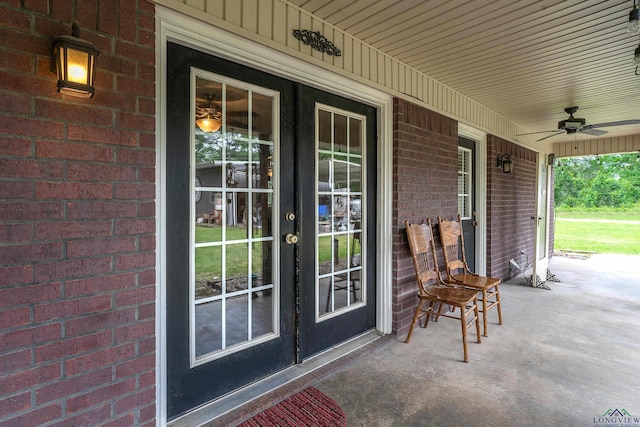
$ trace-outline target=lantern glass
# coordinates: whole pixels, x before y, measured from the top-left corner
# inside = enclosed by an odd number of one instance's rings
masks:
[[[54,50],[58,79],[57,89],[60,93],[79,97],[90,98],[93,96],[95,90],[94,83],[94,68],[95,58],[100,55],[100,51],[93,46],[90,42],[79,38],[79,25],[74,21],[73,28],[73,35],[64,35],[54,39]]]

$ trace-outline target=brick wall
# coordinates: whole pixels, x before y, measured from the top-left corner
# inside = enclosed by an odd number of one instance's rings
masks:
[[[529,263],[533,263],[535,228],[535,223],[530,217],[536,213],[535,205],[536,185],[536,163],[537,153],[489,134],[487,142],[487,242],[487,274],[505,280],[510,278],[509,271],[509,259],[514,258],[522,268],[526,258],[519,253],[523,251],[528,255]],[[513,173],[505,174],[496,167],[496,157],[500,154],[510,154],[513,161]]]
[[[109,421],[114,425],[155,425],[155,136],[154,5],[144,0],[11,0],[0,3],[0,376],[0,425],[99,425]],[[80,35],[103,51],[97,62],[96,94],[93,99],[63,97],[56,92],[56,77],[51,67],[51,38],[70,33],[72,19],[80,21]]]
[[[405,334],[408,330],[417,303],[415,275],[405,231],[404,221],[423,223],[429,217],[437,224],[437,216],[450,217],[457,214],[458,131],[456,121],[439,114],[403,100],[394,99],[394,124],[393,191],[394,195],[393,210],[393,330],[399,335]]]

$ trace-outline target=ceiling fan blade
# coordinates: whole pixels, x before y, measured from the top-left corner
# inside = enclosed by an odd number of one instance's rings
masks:
[[[613,122],[609,122],[589,125],[584,126],[583,129],[588,129],[604,127],[620,126],[627,125],[631,125],[640,124],[640,119],[634,119],[630,120],[625,120]]]
[[[536,142],[538,142],[561,134],[566,132],[563,130],[560,131],[557,131],[553,134],[542,138],[535,141]]]
[[[514,135],[516,136],[519,136],[536,134],[545,133],[557,133],[558,131],[558,129],[554,129],[556,130],[541,131],[528,133],[518,134]]]
[[[587,128],[585,129],[580,129],[579,132],[582,133],[595,136],[600,136],[608,133],[608,131],[597,129]]]

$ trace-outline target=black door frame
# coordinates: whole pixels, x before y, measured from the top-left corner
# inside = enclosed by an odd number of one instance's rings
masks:
[[[472,200],[471,207],[471,219],[463,219],[462,224],[465,247],[465,257],[471,271],[476,272],[477,251],[476,244],[477,210],[477,178],[478,174],[477,149],[477,142],[464,136],[458,136],[458,146],[471,150],[471,187],[470,192]]]

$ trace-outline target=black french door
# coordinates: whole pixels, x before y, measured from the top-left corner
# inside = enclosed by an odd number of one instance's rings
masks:
[[[375,175],[376,109],[173,43],[167,44],[166,157],[164,229],[166,252],[167,419],[171,419],[201,405],[290,366],[333,345],[375,327]]]
[[[476,146],[475,142],[463,137],[459,137],[459,182],[458,189],[459,211],[460,216],[461,216],[465,250],[465,258],[471,271],[475,272],[475,262],[476,258],[475,245],[476,228],[477,224],[476,217],[476,202],[475,198],[476,182]]]

